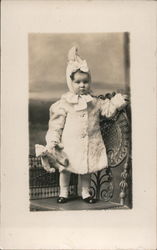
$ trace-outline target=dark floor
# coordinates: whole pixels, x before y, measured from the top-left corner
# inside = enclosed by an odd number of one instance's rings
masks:
[[[45,199],[31,200],[30,205],[30,210],[33,211],[53,211],[60,210],[58,211],[71,210],[93,210],[112,209],[125,209],[129,208],[127,206],[123,206],[117,203],[111,202],[106,202],[101,200],[98,201],[94,204],[90,204],[86,203],[80,198],[75,199],[71,199],[66,203],[62,204],[58,204],[57,202],[57,198],[49,198]]]

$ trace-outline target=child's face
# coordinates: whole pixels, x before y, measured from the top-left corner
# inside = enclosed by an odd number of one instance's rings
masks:
[[[72,82],[73,89],[76,95],[77,94],[85,94],[89,93],[90,87],[90,78],[89,74],[81,72],[77,72],[74,74],[74,78]]]

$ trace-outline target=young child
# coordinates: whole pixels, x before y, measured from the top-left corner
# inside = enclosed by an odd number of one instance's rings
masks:
[[[55,103],[50,108],[50,113],[49,128],[46,135],[47,149],[51,151],[55,147],[60,145],[61,142],[64,147],[64,152],[68,155],[69,165],[66,170],[60,172],[60,194],[57,203],[64,203],[68,201],[68,190],[71,173],[81,174],[82,199],[88,203],[95,203],[95,199],[92,198],[89,191],[90,189],[90,174],[100,170],[108,166],[106,151],[104,143],[101,134],[99,123],[99,118],[100,114],[109,118],[115,114],[117,110],[122,108],[126,105],[125,96],[118,94],[111,98],[103,100],[97,97],[94,97],[91,93],[91,75],[86,61],[80,58],[77,52],[77,48],[73,47],[69,52],[68,59],[68,63],[66,73],[67,83],[69,91],[61,96],[61,99]]]

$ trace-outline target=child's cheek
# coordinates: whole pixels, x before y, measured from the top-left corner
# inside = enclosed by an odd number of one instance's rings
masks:
[[[86,87],[87,90],[90,90],[90,85],[89,83]]]
[[[76,84],[72,82],[72,87],[76,95],[78,93],[79,89],[78,85],[76,85]]]

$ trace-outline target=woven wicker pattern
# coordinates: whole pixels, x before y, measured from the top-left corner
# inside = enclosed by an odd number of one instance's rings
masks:
[[[109,166],[112,167],[116,167],[124,160],[128,153],[129,149],[129,140],[129,126],[128,122],[127,117],[124,111],[120,111],[113,119],[108,120],[102,117],[101,118],[100,126],[103,139],[106,146],[108,157]]]
[[[35,199],[53,197],[57,197],[59,194],[59,172],[57,171],[54,173],[49,173],[44,170],[41,165],[41,162],[40,157],[35,157],[34,155],[30,155],[29,158],[29,179],[30,195],[30,199]],[[77,185],[78,181],[77,179],[77,175],[73,174],[71,176],[69,191],[69,195],[72,196],[76,196],[77,194]]]

